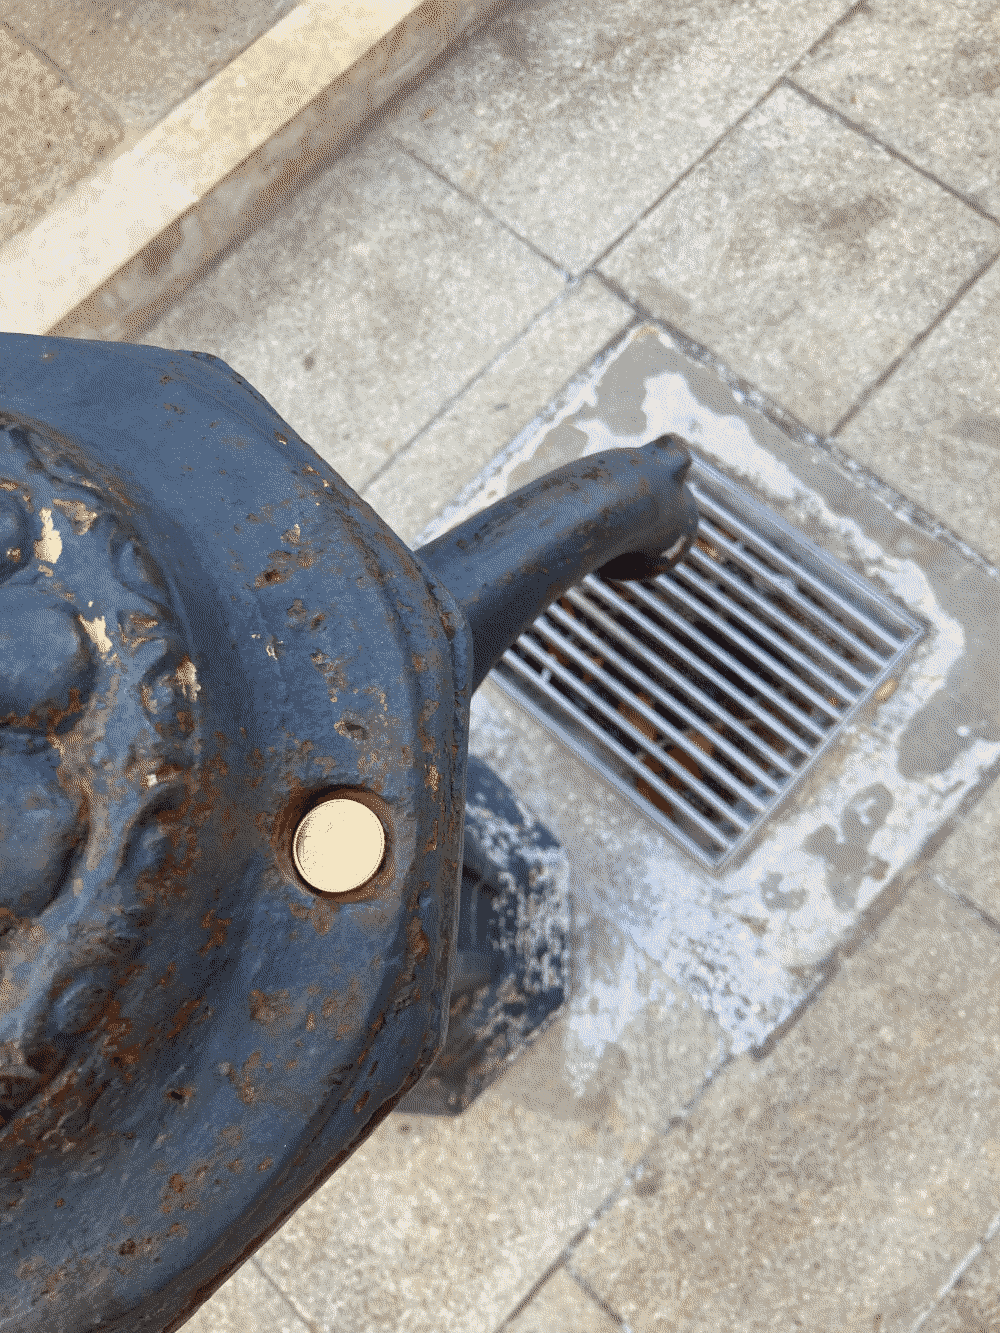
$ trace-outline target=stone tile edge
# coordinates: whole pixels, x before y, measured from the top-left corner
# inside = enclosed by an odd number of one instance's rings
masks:
[[[504,8],[505,0],[304,0],[140,139],[101,162],[33,226],[13,236],[0,250],[0,327],[2,331],[108,340],[134,340],[212,261],[268,219],[317,168],[353,137],[392,96],[416,81],[433,62]]]

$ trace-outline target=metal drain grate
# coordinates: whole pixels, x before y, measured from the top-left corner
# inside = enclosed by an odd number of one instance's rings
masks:
[[[535,621],[494,668],[493,678],[702,862],[715,868],[739,853],[858,708],[882,687],[924,630],[918,622],[707,464],[695,459],[688,480],[700,510],[699,538],[687,557],[669,573],[645,583],[623,583],[589,575]]]

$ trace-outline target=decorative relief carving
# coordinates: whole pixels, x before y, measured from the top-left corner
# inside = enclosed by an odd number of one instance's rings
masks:
[[[167,582],[142,545],[121,499],[82,471],[73,450],[0,414],[0,1127],[41,1095],[85,1046],[90,1068],[99,1049],[111,1065],[116,991],[132,966],[151,920],[156,885],[186,853],[183,812],[195,782],[199,744],[199,682]]]

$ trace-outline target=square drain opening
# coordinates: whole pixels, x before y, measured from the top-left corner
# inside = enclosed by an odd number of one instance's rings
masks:
[[[697,457],[687,479],[700,511],[699,539],[688,555],[671,572],[644,583],[622,583],[589,575],[535,621],[496,666],[491,677],[705,866],[720,868],[744,849],[850,719],[871,698],[887,698],[901,661],[924,634],[919,621]]]

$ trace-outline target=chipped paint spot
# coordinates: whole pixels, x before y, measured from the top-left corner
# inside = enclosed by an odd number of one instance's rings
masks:
[[[51,565],[57,562],[62,552],[63,546],[61,534],[54,526],[51,508],[42,508],[39,513],[42,525],[42,535],[34,544],[35,557],[40,561]]]
[[[96,617],[93,621],[88,621],[79,615],[80,622],[97,649],[103,656],[108,657],[113,653],[113,645],[106,632],[106,617]]]
[[[331,660],[324,652],[318,651],[310,654],[310,659],[316,668],[325,679],[329,696],[331,703],[337,703],[339,692],[347,689],[347,677],[339,661]]]
[[[78,536],[86,535],[98,517],[97,511],[89,509],[82,501],[77,501],[61,499],[53,499],[53,506],[69,517],[74,534]]]
[[[190,702],[195,702],[201,687],[198,682],[196,668],[189,657],[185,656],[177,668],[176,677],[186,699]]]
[[[198,952],[202,955],[206,954],[214,948],[219,948],[224,945],[227,933],[225,927],[229,925],[233,918],[216,918],[216,909],[212,908],[204,916],[201,921],[202,928],[210,932],[208,941]]]
[[[292,1011],[292,1005],[289,998],[290,993],[287,989],[269,993],[254,989],[250,991],[249,1010],[251,1020],[269,1027],[281,1018],[288,1017]]]

